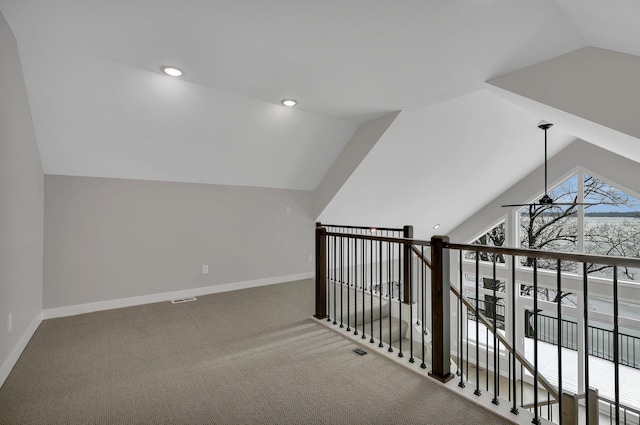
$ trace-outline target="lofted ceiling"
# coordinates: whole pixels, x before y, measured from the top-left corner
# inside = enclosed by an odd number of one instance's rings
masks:
[[[347,196],[374,182],[390,190],[441,202],[439,214],[457,223],[541,163],[536,125],[542,118],[540,109],[504,98],[488,87],[485,82],[590,45],[640,56],[640,7],[636,0],[529,0],[400,0],[396,1],[344,0],[301,1],[283,0],[191,0],[185,3],[172,0],[0,0],[0,7],[18,42],[44,173],[53,174],[206,183],[314,190],[359,125],[392,112],[403,111],[323,214],[343,220],[352,203]],[[446,158],[465,151],[464,171],[444,179],[440,172],[451,167]],[[489,165],[512,161],[490,178],[490,188],[477,184]],[[571,129],[559,123],[556,152],[573,140]],[[379,175],[391,157],[397,182],[385,183]],[[162,75],[160,68],[167,65],[181,67],[185,75],[178,79]],[[290,109],[279,104],[283,98],[298,99],[299,105]],[[465,199],[466,212],[451,217],[452,209],[462,207],[457,199]],[[406,180],[413,180],[412,188],[393,189]],[[398,164],[411,156],[411,171]],[[392,221],[408,222],[414,218],[397,215]],[[424,219],[429,223],[440,219],[436,215]],[[369,212],[377,206],[365,201]],[[487,165],[473,165],[471,158]]]

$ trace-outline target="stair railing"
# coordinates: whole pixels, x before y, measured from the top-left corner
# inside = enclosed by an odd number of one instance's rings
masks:
[[[599,408],[605,403],[609,403],[611,423],[625,423],[628,412],[633,415],[640,407],[640,400],[621,400],[620,374],[622,366],[625,372],[632,369],[623,366],[621,362],[619,300],[622,288],[625,299],[633,299],[633,288],[628,285],[621,286],[618,280],[618,267],[640,268],[640,259],[553,252],[444,242],[442,250],[458,252],[459,276],[457,284],[452,287],[458,297],[459,309],[465,308],[475,317],[476,351],[480,343],[478,328],[481,323],[494,335],[493,368],[487,354],[485,365],[487,375],[493,369],[494,387],[494,403],[498,404],[500,369],[499,364],[499,349],[502,345],[510,355],[509,387],[512,413],[518,413],[516,381],[519,374],[520,390],[519,407],[530,410],[534,416],[533,423],[539,423],[542,418],[562,424],[577,423],[578,413],[568,415],[569,411],[580,409],[584,411],[584,419],[587,424],[597,423]],[[596,315],[587,308],[594,283],[587,272],[589,263],[613,267],[613,276],[608,287],[610,291],[613,308],[611,332],[613,336],[612,358],[613,368],[613,397],[609,399],[602,395],[604,388],[594,388],[601,384],[592,376],[590,365],[593,361],[590,349],[592,345],[590,315]],[[578,349],[577,387],[568,388],[563,371],[563,344],[546,344],[541,337],[541,307],[544,301],[538,298],[545,289],[554,290],[557,295],[555,301],[544,300],[545,308],[553,304],[558,319],[556,333],[560,342],[563,338],[563,310],[562,295],[570,290],[577,291],[582,309],[579,328],[581,345]],[[505,282],[505,291],[502,299],[510,313],[504,317],[507,324],[504,335],[497,329],[498,306],[496,258],[504,258],[503,274],[510,271],[511,277]],[[533,309],[529,315],[533,323],[518,322],[518,309],[516,299],[520,296],[521,285],[532,286]],[[480,301],[480,252],[491,258],[491,272],[484,283],[490,283],[491,288],[482,288],[485,293],[484,309]],[[576,276],[570,276],[563,272],[563,265],[573,261],[581,272],[582,287],[570,289],[564,282],[570,278],[575,280]],[[559,395],[569,392],[586,393],[585,389],[595,390],[596,397],[583,397],[584,409],[577,401],[572,405],[563,406],[563,400],[571,399]],[[529,328],[529,340],[533,344],[531,357],[524,356],[517,343],[517,333],[524,334],[525,325]],[[531,373],[533,402],[524,402],[523,386],[527,377],[524,372],[517,373],[516,362]],[[465,286],[464,252],[471,254],[467,264],[475,266],[472,274],[475,287]],[[556,270],[541,273],[537,264],[541,259],[550,260]],[[556,363],[555,377],[552,372],[540,373],[541,361]],[[550,347],[556,352],[555,356],[540,358],[541,348]],[[520,267],[518,258],[526,258],[533,268]],[[475,303],[465,297],[465,291],[474,294]],[[459,345],[463,344],[464,328],[459,331]],[[550,286],[549,273],[555,276],[555,284]],[[539,393],[538,388],[546,391],[546,400]],[[476,370],[479,370],[478,350],[476,352]],[[480,385],[476,379],[475,391],[479,392]],[[463,314],[459,314],[461,326]],[[459,358],[458,364],[463,363],[463,359]],[[487,351],[490,344],[487,337]],[[465,363],[470,361],[468,354]]]
[[[392,317],[410,320],[412,327],[418,310],[422,310],[421,330],[423,351],[421,367],[426,368],[424,312],[431,310],[431,376],[445,383],[455,377],[451,370],[452,355],[457,367],[460,388],[473,383],[474,394],[481,395],[480,375],[485,374],[484,392],[493,393],[492,403],[499,404],[501,399],[509,399],[512,414],[519,414],[519,408],[529,410],[533,416],[533,423],[540,423],[542,418],[566,425],[577,423],[563,412],[581,407],[587,424],[593,424],[598,406],[608,402],[612,420],[619,424],[629,414],[633,417],[639,406],[621,401],[620,380],[620,361],[618,304],[620,293],[626,300],[638,295],[627,284],[620,286],[617,279],[617,267],[640,268],[640,259],[551,252],[525,249],[451,243],[446,236],[437,236],[425,241],[404,237],[406,228],[401,229],[347,226],[326,226],[318,224],[316,231],[316,317],[344,326],[355,333],[370,334],[372,344],[378,338],[380,348],[385,341],[393,352],[392,332],[404,332],[392,329]],[[603,395],[594,398],[573,396],[574,406],[562,403],[568,386],[563,381],[562,344],[556,345],[557,376],[541,375],[540,370],[540,348],[542,343],[539,326],[540,304],[548,307],[551,303],[538,300],[539,289],[550,288],[548,272],[541,279],[537,264],[540,259],[551,260],[557,266],[553,288],[560,294],[565,293],[563,265],[572,261],[582,268],[581,303],[587,306],[592,285],[587,272],[587,264],[599,264],[613,267],[614,271],[610,286],[614,311],[612,318],[614,381],[613,397]],[[589,310],[583,307],[580,328],[582,348],[578,347],[579,375],[577,393],[583,393],[594,384],[589,375],[589,349]],[[533,310],[531,316],[533,323],[528,323],[533,351],[531,357],[525,356],[522,340],[517,339],[525,323],[516,313],[519,307],[520,284],[532,285]],[[480,300],[480,253],[493,255],[492,274],[487,278],[494,288],[483,288],[484,301]],[[499,255],[505,259],[506,270],[512,271],[503,295],[496,294],[496,259]],[[504,315],[506,331],[498,331],[498,300],[501,296],[509,313]],[[475,264],[475,287],[465,286],[465,268]],[[558,301],[555,305],[558,326],[557,335],[562,342],[562,303]],[[527,269],[519,266],[519,257],[527,258],[534,267]],[[451,264],[451,252],[457,252],[459,267]],[[457,309],[457,322],[451,323],[451,308]],[[382,317],[388,320],[388,336],[383,332]],[[468,263],[463,258],[466,251],[475,259]],[[431,297],[427,301],[425,295],[430,279]],[[507,395],[500,394],[505,375]],[[409,362],[415,362],[412,342]],[[379,317],[378,329],[369,324]],[[485,333],[484,345],[480,331],[481,324]],[[451,304],[450,293],[454,294],[456,302]],[[403,349],[401,344],[398,356],[403,358]],[[425,256],[425,248],[430,251],[430,259]],[[471,382],[470,374],[475,374],[475,383]],[[427,264],[431,271],[425,279]],[[470,335],[475,335],[475,341],[468,341]],[[494,383],[490,390],[489,375]],[[485,358],[483,366],[480,360],[482,354]],[[470,345],[475,354],[469,352]]]

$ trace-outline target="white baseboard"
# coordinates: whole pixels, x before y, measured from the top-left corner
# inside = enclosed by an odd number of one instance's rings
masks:
[[[32,322],[24,332],[16,345],[6,360],[2,364],[0,367],[0,387],[2,386],[24,350],[43,319],[42,312],[36,316]]]
[[[312,278],[315,276],[315,272],[306,273],[253,280],[223,284],[177,291],[127,298],[61,307],[43,310],[43,319],[57,318],[93,312],[120,308],[159,302],[169,301],[175,299],[197,296],[262,286]]]

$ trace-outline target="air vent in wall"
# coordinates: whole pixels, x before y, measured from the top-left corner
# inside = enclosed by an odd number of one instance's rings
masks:
[[[188,298],[184,298],[172,300],[171,301],[172,304],[184,303],[187,302],[195,301],[198,299],[195,297],[186,297]]]

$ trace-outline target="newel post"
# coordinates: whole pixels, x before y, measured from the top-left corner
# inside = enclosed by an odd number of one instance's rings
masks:
[[[320,223],[316,223],[315,242],[315,254],[316,260],[315,281],[316,285],[315,294],[315,312],[314,317],[321,319],[327,318],[327,300],[326,259],[326,228],[322,227]]]
[[[410,303],[412,298],[410,296],[411,267],[411,244],[405,244],[403,248],[404,249],[403,258],[403,300],[401,300],[405,303]],[[413,226],[405,225],[403,228],[403,238],[413,238]]]
[[[432,369],[429,375],[444,383],[455,377],[450,371],[450,293],[450,265],[449,250],[444,249],[444,244],[449,242],[448,236],[432,236],[431,241],[431,261],[432,265],[431,280],[432,337]]]

